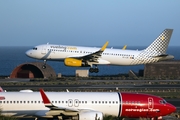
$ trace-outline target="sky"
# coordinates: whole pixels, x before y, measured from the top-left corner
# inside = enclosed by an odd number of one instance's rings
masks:
[[[101,46],[107,41],[109,41],[109,46],[121,46],[125,45],[132,46],[148,46],[164,29],[169,28],[174,29],[169,46],[180,46],[180,0],[0,0],[0,46],[35,46],[41,44],[49,43],[54,44],[86,46]]]

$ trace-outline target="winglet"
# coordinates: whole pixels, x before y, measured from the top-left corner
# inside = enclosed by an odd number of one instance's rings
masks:
[[[40,89],[41,96],[43,100],[44,105],[47,107],[50,105],[52,105],[49,99],[45,93],[43,89]]]
[[[106,48],[109,42],[107,41],[102,47],[100,51],[104,51]]]
[[[121,49],[124,50],[127,48],[127,45],[123,45],[125,46]]]

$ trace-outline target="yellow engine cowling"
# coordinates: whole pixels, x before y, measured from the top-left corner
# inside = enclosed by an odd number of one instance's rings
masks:
[[[73,58],[67,58],[64,60],[64,64],[67,66],[77,67],[81,67],[82,65],[82,60],[80,60]]]

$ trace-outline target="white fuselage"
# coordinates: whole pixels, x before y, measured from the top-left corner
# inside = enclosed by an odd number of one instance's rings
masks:
[[[9,116],[24,117],[35,117],[52,118],[55,116],[65,116],[78,117],[77,120],[92,120],[96,117],[97,118],[103,119],[103,115],[110,115],[118,117],[128,117],[133,118],[146,117],[150,118],[167,115],[175,111],[176,109],[174,106],[168,103],[163,99],[157,96],[139,93],[131,93],[109,92],[45,92],[40,88],[40,92],[0,92],[0,100],[1,114]]]
[[[47,60],[58,61],[62,61],[66,58],[74,58],[84,56],[90,54],[99,50],[100,48],[91,47],[87,47],[73,46],[60,45],[44,44],[46,45],[41,45],[37,46],[31,50],[27,51],[26,53],[29,57],[37,59]],[[148,52],[146,57],[146,55],[144,55],[146,52],[143,50],[140,51],[136,50],[130,50],[114,49],[106,48],[102,54],[100,58],[98,58],[98,62],[97,62],[91,64],[102,64],[121,65],[134,65],[150,63],[156,62],[160,59],[158,58],[153,58],[152,56],[148,56]],[[141,54],[142,52],[143,54]]]
[[[83,109],[100,111],[104,114],[112,115],[114,116],[118,116],[121,108],[121,97],[120,99],[118,93],[85,93],[87,92],[82,93],[64,92],[59,93],[57,92],[46,92],[47,95],[51,101],[55,106],[58,106],[66,108],[81,110]],[[11,92],[4,93],[6,92],[0,94],[0,96],[4,96],[6,100],[0,100],[0,105],[2,109],[2,114],[7,115],[13,116],[11,115],[20,116],[27,116],[25,117],[32,116],[39,116],[41,117],[46,116],[46,117],[49,115],[44,115],[44,113],[48,112],[50,108],[45,107],[40,94],[39,92],[31,92],[27,93],[21,92],[17,93]]]

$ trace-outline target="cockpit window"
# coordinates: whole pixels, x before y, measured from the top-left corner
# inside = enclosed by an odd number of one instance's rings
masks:
[[[37,50],[36,46],[34,49],[33,47],[33,50]]]
[[[163,100],[158,101],[162,104],[166,104],[167,102],[164,100]]]

